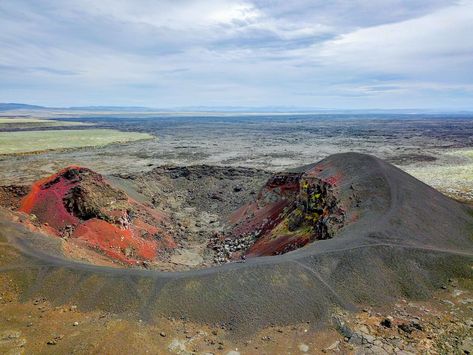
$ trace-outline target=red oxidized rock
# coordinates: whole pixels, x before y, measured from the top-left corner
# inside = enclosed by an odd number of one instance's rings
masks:
[[[29,194],[22,201],[20,211],[36,215],[38,222],[47,223],[56,235],[67,237],[91,247],[116,260],[130,264],[145,260],[152,260],[156,258],[158,249],[165,248],[175,248],[176,244],[171,236],[166,232],[169,219],[164,213],[153,210],[136,201],[129,198],[124,192],[113,187],[99,174],[83,167],[71,166],[47,178],[38,181],[34,183]]]

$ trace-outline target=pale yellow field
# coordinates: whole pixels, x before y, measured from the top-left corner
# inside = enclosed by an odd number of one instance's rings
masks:
[[[21,128],[26,128],[34,126],[37,127],[46,127],[69,126],[89,126],[93,124],[79,122],[75,122],[61,121],[46,119],[42,119],[30,117],[21,117],[17,118],[9,117],[0,117],[0,128],[4,127],[19,126],[21,125]]]
[[[145,133],[125,132],[109,129],[88,129],[86,130],[60,130],[38,131],[0,132],[0,154],[19,154],[53,150],[69,149],[74,148],[102,146],[113,143],[120,143],[153,138],[153,136]]]
[[[403,169],[420,180],[448,195],[461,200],[473,201],[473,150],[469,149],[458,149],[444,154],[452,157],[452,160],[462,158],[460,162],[456,162],[449,165],[431,165],[420,167],[407,167]]]

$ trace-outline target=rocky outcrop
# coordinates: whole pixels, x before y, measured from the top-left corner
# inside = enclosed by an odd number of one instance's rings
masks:
[[[314,241],[332,238],[343,225],[345,220],[345,213],[334,190],[335,183],[333,179],[323,180],[317,176],[317,170],[313,168],[301,173],[284,173],[278,174],[269,179],[254,201],[242,207],[230,217],[234,225],[224,242],[226,254],[233,258],[233,246],[237,245],[235,252],[246,257],[263,256],[283,254],[302,247]]]
[[[168,216],[131,199],[124,192],[113,187],[100,175],[87,168],[73,166],[65,169],[49,177],[34,183],[29,194],[22,200],[20,211],[34,215],[38,222],[46,224],[53,230],[56,235],[94,249],[116,260],[129,264],[134,264],[155,259],[159,250],[176,247],[173,239],[168,233]]]

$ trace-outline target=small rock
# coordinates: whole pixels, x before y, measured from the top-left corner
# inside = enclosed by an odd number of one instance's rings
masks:
[[[401,330],[409,334],[416,330],[422,331],[423,329],[423,327],[418,322],[414,321],[410,323],[403,323],[398,326]]]
[[[391,328],[392,326],[392,321],[388,318],[386,318],[382,320],[380,324],[385,327],[387,328]]]
[[[73,326],[78,326],[79,324],[77,321],[73,323]]]
[[[350,345],[351,344],[358,345],[362,345],[363,343],[363,338],[360,334],[356,333],[353,333],[349,340]]]
[[[403,342],[402,340],[397,338],[398,339],[394,339],[390,340],[390,344],[395,347],[399,347],[400,348],[402,346]]]
[[[0,334],[0,339],[3,340],[5,339],[10,340],[19,338],[21,334],[19,331],[4,331],[6,332],[2,332],[1,336]]]
[[[306,353],[304,352],[308,352],[309,348],[309,346],[305,344],[299,344],[299,346],[298,347],[300,351]]]
[[[461,344],[460,349],[462,353],[467,354],[473,354],[473,338],[466,338]]]
[[[363,339],[369,344],[373,344],[376,338],[375,337],[371,335],[365,334],[364,336],[363,334]]]
[[[56,345],[57,343],[57,341],[53,339],[54,340],[49,340],[47,343],[47,345]]]
[[[372,353],[378,355],[388,355],[389,353],[381,347],[374,345],[370,349]]]
[[[366,334],[370,334],[370,332],[367,326],[366,325],[362,325],[359,327],[359,331],[362,333]]]
[[[336,341],[328,347],[327,346],[326,350],[333,350],[337,349],[340,343],[340,341],[336,340],[338,341]]]
[[[424,329],[420,322],[418,320],[414,320],[411,322],[411,326],[416,329],[420,331],[423,331]]]
[[[335,326],[339,333],[343,336],[349,339],[352,336],[353,332],[340,317],[336,316],[338,317],[334,317],[333,321],[334,319]]]
[[[161,337],[166,337],[166,333],[165,332],[161,332],[159,333]]]
[[[173,339],[171,343],[169,344],[168,349],[169,350],[173,353],[182,354],[189,354],[189,353],[186,348],[185,341],[184,341],[177,339]]]

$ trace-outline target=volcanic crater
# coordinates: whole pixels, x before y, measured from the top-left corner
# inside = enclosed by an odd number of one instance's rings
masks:
[[[56,305],[73,304],[84,310],[99,310],[150,321],[165,317],[185,319],[233,330],[235,336],[254,334],[255,330],[275,325],[312,324],[328,324],[337,310],[352,310],[369,305],[388,305],[403,299],[429,299],[452,278],[471,282],[473,214],[471,207],[452,200],[393,166],[372,156],[354,153],[333,155],[315,164],[294,171],[276,174],[251,169],[201,166],[185,167],[160,167],[140,174],[103,176],[83,167],[70,167],[35,183],[25,197],[22,188],[0,189],[0,201],[11,208],[10,213],[0,208],[1,246],[8,256],[0,271],[10,278],[16,277],[22,281],[17,285],[22,301],[43,296]],[[130,266],[134,268],[112,268],[105,265]]]
[[[159,167],[147,172],[131,175],[118,175],[105,177],[85,167],[71,166],[36,182],[29,188],[8,187],[2,187],[1,203],[12,209],[28,214],[31,225],[52,236],[62,238],[66,254],[93,262],[105,260],[116,265],[152,268],[168,271],[175,271],[206,267],[231,262],[243,262],[248,258],[283,254],[295,250],[315,241],[332,238],[346,222],[345,207],[354,201],[354,194],[342,202],[337,194],[336,177],[322,179],[315,168],[293,172],[273,174],[258,169],[208,166]],[[86,249],[86,254],[76,251]]]

